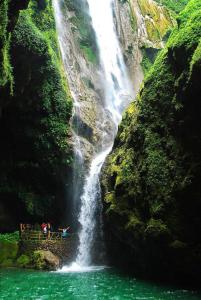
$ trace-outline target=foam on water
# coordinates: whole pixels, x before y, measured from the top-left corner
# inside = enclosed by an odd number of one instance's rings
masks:
[[[69,266],[65,266],[57,271],[57,273],[75,273],[92,272],[101,271],[106,268],[108,267],[104,266],[81,266],[75,262],[73,263]]]

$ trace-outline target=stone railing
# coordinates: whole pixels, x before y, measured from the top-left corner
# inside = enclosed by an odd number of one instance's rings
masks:
[[[23,240],[30,240],[34,241],[47,240],[63,240],[64,238],[62,236],[62,232],[49,232],[46,234],[45,234],[41,231],[25,230],[20,233],[20,239]],[[70,234],[66,237],[66,239],[74,235]]]

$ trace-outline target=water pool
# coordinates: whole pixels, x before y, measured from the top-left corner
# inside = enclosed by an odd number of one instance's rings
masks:
[[[59,273],[55,272],[43,272],[28,270],[6,269],[4,270],[0,270],[0,299],[19,300],[27,300],[31,299],[38,300],[44,300],[48,299],[57,300],[63,299],[70,300],[82,299],[93,300],[104,300],[108,299],[115,300],[128,300],[132,299],[141,300],[146,300],[150,299],[159,300],[175,300],[179,299],[184,300],[196,300],[201,299],[201,295],[197,291],[193,291],[155,284],[148,282],[139,280],[120,274],[115,269],[110,269],[94,270],[90,272]]]

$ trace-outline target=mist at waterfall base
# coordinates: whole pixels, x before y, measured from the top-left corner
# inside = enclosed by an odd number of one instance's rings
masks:
[[[96,39],[97,47],[99,54],[99,61],[100,81],[102,86],[104,97],[102,105],[105,112],[103,120],[97,119],[96,121],[102,124],[102,132],[99,143],[94,148],[94,153],[92,157],[89,169],[85,168],[85,174],[82,189],[79,185],[79,191],[82,190],[80,197],[80,204],[79,221],[80,225],[78,253],[75,262],[70,266],[62,268],[62,271],[71,272],[76,272],[94,270],[93,263],[92,252],[95,236],[100,238],[102,230],[101,209],[101,191],[99,179],[101,169],[107,156],[111,151],[121,118],[123,112],[133,98],[134,94],[132,89],[120,46],[115,27],[113,5],[114,7],[114,0],[103,0],[99,1],[91,0],[86,0],[88,7],[88,13],[91,19],[91,25],[94,31]],[[55,15],[61,51],[67,76],[70,69],[65,53],[65,31],[62,24],[63,15],[58,0],[54,0]],[[74,165],[75,169],[79,169],[80,162],[80,170],[83,169],[84,158],[80,148],[79,139],[79,126],[76,131],[73,131],[74,136],[75,154],[76,165]],[[74,98],[74,116],[79,116],[79,97],[73,91],[73,86],[72,91]],[[74,180],[74,185],[78,184],[78,180]],[[75,194],[78,198],[79,193],[75,192]],[[110,130],[108,130],[108,124],[110,124]],[[100,247],[97,251],[101,252]],[[79,200],[75,199],[76,203]]]

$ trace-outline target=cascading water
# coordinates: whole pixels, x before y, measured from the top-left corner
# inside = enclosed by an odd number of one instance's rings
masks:
[[[115,136],[117,132],[118,125],[121,119],[122,112],[134,96],[129,79],[115,28],[113,7],[115,0],[85,0],[88,4],[88,13],[90,16],[93,29],[95,33],[97,46],[99,53],[99,59],[100,63],[99,70],[100,75],[99,80],[101,81],[104,97],[102,105],[105,119],[97,120],[97,126],[101,124],[101,142],[94,146],[94,154],[92,158],[89,170],[86,171],[83,189],[83,193],[81,197],[81,205],[79,217],[79,221],[81,228],[79,235],[79,245],[77,258],[73,266],[78,266],[83,267],[90,266],[92,262],[91,250],[93,243],[95,231],[98,230],[96,221],[98,208],[101,202],[100,200],[101,196],[99,177],[103,163],[112,148]],[[60,39],[60,44],[63,56],[65,58],[64,36],[60,25],[62,16],[59,7],[58,0],[54,0],[55,12],[58,32]],[[70,69],[64,58],[64,62],[67,68],[67,76]],[[75,139],[79,142],[79,132]],[[76,99],[75,108],[80,101]],[[76,107],[77,114],[78,112]]]
[[[103,0],[99,1],[91,0],[87,0],[89,7],[89,11],[92,21],[92,25],[95,32],[99,51],[103,85],[105,97],[104,106],[111,114],[111,118],[114,125],[113,128],[113,132],[108,133],[105,127],[103,130],[103,136],[102,149],[97,149],[99,150],[92,161],[90,170],[85,182],[84,192],[81,198],[81,210],[79,220],[81,226],[79,252],[76,261],[79,265],[90,265],[91,261],[91,257],[90,253],[96,224],[95,214],[97,205],[99,203],[98,199],[100,198],[100,188],[99,177],[102,166],[107,156],[111,150],[116,133],[117,127],[121,119],[122,112],[126,105],[128,105],[128,100],[131,99],[132,91],[118,40],[115,29],[113,15],[113,10],[112,6],[115,0]]]

